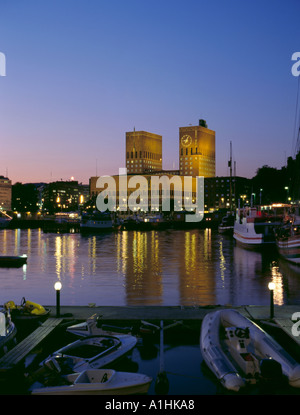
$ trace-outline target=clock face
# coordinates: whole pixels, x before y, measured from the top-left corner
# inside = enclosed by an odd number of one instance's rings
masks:
[[[190,146],[192,142],[192,138],[188,135],[183,135],[185,136],[182,136],[181,140],[181,144],[184,146]]]

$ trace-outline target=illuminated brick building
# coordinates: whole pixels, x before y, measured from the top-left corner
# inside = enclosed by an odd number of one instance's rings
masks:
[[[134,131],[132,132],[126,132],[126,167],[129,174],[139,174],[153,172],[162,170],[162,136],[144,131]]]
[[[205,120],[200,120],[198,126],[179,127],[179,163],[180,175],[196,177],[194,176],[215,177],[215,132],[207,128]]]
[[[0,177],[0,210],[11,210],[12,192],[12,182],[7,177],[1,176]]]

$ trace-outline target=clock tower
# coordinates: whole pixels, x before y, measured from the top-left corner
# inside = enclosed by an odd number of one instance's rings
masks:
[[[197,177],[195,176],[214,177],[215,175],[215,132],[207,128],[207,123],[203,120],[199,120],[199,125],[197,126],[179,127],[179,161],[180,175],[190,176]]]

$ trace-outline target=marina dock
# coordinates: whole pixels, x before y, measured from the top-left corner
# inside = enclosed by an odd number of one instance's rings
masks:
[[[96,315],[104,321],[125,321],[144,320],[149,321],[172,320],[183,320],[197,321],[201,322],[206,314],[219,308],[235,308],[242,314],[252,320],[259,322],[268,322],[277,326],[283,330],[293,341],[300,345],[300,326],[298,336],[294,336],[292,328],[296,321],[293,317],[295,313],[300,313],[300,306],[293,305],[275,306],[274,317],[270,318],[270,308],[267,306],[254,306],[254,305],[234,307],[228,306],[213,305],[200,307],[194,306],[128,306],[124,307],[120,306],[60,306],[60,315],[66,320],[80,320],[84,321]],[[46,306],[51,310],[49,315],[55,316],[56,310],[55,306]]]
[[[37,346],[62,322],[63,318],[48,318],[43,324],[22,341],[14,347],[0,359],[0,372],[5,372],[15,367],[19,363]]]
[[[60,314],[66,318],[85,319],[94,314],[100,315],[107,319],[145,319],[149,318],[154,319],[198,319],[202,320],[205,315],[209,312],[221,308],[233,308],[253,319],[258,320],[270,318],[270,308],[266,306],[247,305],[243,306],[219,305],[195,306],[99,306],[92,304],[88,306],[60,306]],[[300,312],[300,306],[294,305],[275,306],[274,318],[287,318],[296,312]],[[55,317],[56,307],[47,305],[45,307],[50,309],[50,315]]]
[[[113,325],[129,325],[135,321],[142,320],[158,324],[161,320],[166,321],[181,321],[185,323],[189,322],[189,326],[200,333],[201,322],[206,314],[219,308],[236,308],[241,314],[258,323],[265,323],[273,325],[281,329],[298,345],[300,345],[300,327],[298,336],[293,335],[292,328],[296,321],[292,319],[294,314],[300,310],[297,306],[279,306],[275,307],[274,317],[271,320],[269,307],[265,306],[239,306],[241,307],[221,306],[192,307],[176,306],[163,307],[157,306],[131,306],[126,307],[116,306],[60,306],[60,315],[56,317],[56,306],[47,306],[50,310],[50,317],[27,337],[15,346],[0,359],[0,372],[4,373],[12,369],[22,362],[30,352],[51,334],[55,335],[54,331],[62,322],[64,326],[80,321],[85,321],[92,317],[96,317]]]

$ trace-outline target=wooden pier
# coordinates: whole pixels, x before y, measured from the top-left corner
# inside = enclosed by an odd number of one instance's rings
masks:
[[[5,372],[12,369],[17,365],[38,345],[64,320],[61,318],[48,318],[43,324],[17,345],[7,353],[0,359],[0,372]]]

